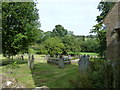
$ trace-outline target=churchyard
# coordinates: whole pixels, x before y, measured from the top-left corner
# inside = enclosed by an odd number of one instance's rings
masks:
[[[33,88],[42,86],[46,86],[52,88],[58,88],[62,87],[65,88],[70,87],[69,82],[69,80],[76,77],[78,70],[77,62],[74,62],[69,65],[65,65],[63,69],[60,68],[56,65],[52,64],[48,64],[47,61],[46,59],[45,61],[44,55],[35,55],[34,67],[32,71],[28,66],[28,63],[27,62],[22,64],[17,64],[16,62],[16,66],[14,66],[15,68],[12,67],[12,65],[8,65],[10,64],[0,67],[1,70],[2,68],[2,74],[9,77],[14,77],[20,84],[21,85],[28,88]],[[25,58],[27,58],[26,56]]]
[[[10,64],[3,64],[3,66],[0,66],[1,72],[2,70],[3,83],[3,87],[10,88],[32,88],[41,87],[45,86],[51,88],[76,88],[77,85],[73,86],[78,82],[76,81],[75,81],[76,83],[73,81],[77,79],[79,75],[83,75],[88,73],[89,72],[88,69],[90,69],[90,64],[95,63],[97,64],[99,60],[100,63],[99,64],[103,62],[103,61],[98,58],[90,58],[84,55],[80,55],[82,56],[80,58],[76,60],[75,58],[75,61],[73,56],[73,60],[69,60],[72,62],[69,64],[64,64],[64,66],[59,65],[59,64],[48,63],[46,58],[45,55],[34,55],[34,62],[33,69],[30,68],[28,64],[29,60],[28,62],[29,55],[25,54],[27,55],[24,55],[24,60],[20,59],[18,59],[18,55],[13,57],[13,62]],[[5,60],[7,60],[4,56],[2,62],[4,63]],[[7,82],[11,82],[10,84],[6,85]],[[4,78],[7,77],[8,79]],[[92,67],[94,67],[93,64]],[[14,78],[14,80],[11,79]],[[14,84],[17,83],[16,85]],[[85,56],[85,58],[83,57]]]
[[[52,88],[113,88],[118,89],[120,86],[120,12],[120,1],[116,2],[99,2],[98,8],[101,14],[96,17],[97,24],[93,26],[93,28],[89,33],[96,33],[96,35],[92,35],[84,36],[74,35],[72,31],[69,31],[59,24],[54,26],[56,27],[51,31],[46,32],[37,27],[41,24],[38,21],[39,15],[35,6],[37,4],[34,2],[21,3],[15,2],[10,3],[3,2],[2,6],[3,10],[2,21],[3,19],[2,41],[2,45],[0,44],[2,51],[0,51],[0,58],[1,56],[0,65],[0,79],[1,81],[0,88],[39,88],[47,88],[48,90]],[[1,37],[1,32],[0,35]]]

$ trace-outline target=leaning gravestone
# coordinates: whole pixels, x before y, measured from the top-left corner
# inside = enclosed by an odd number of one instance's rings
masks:
[[[80,58],[79,62],[78,63],[78,69],[81,74],[83,74],[89,72],[89,57],[85,55],[82,55]]]
[[[59,56],[61,57],[58,59],[59,66],[60,68],[64,68],[64,60],[63,56]]]

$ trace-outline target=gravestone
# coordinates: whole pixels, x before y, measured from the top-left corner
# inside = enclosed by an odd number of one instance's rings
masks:
[[[64,59],[62,54],[58,60],[59,68],[64,68]]]
[[[79,62],[78,63],[78,69],[81,74],[83,74],[89,72],[89,67],[90,69],[89,64],[89,57],[86,55],[82,55],[80,58]]]
[[[30,69],[33,69],[34,59],[34,55],[30,55],[29,53],[28,60],[28,65]]]
[[[57,58],[60,58],[60,55],[58,53]]]
[[[28,58],[28,65],[30,68],[30,64],[31,56],[29,53]]]
[[[49,54],[46,56],[47,62],[50,58],[50,55]]]
[[[34,55],[32,55],[31,62],[31,69],[33,69],[34,61]]]
[[[71,55],[68,54],[68,59],[71,59]]]

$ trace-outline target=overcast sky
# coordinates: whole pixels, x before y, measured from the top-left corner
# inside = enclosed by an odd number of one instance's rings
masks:
[[[40,21],[41,25],[40,29],[44,31],[52,31],[54,29],[55,25],[61,24],[63,27],[69,31],[73,31],[75,35],[89,35],[90,29],[92,29],[92,26],[96,24],[95,19],[96,21],[96,16],[99,15],[99,11],[98,11],[97,7],[100,1],[101,0],[89,0],[89,3],[88,0],[83,0],[85,1],[79,0],[39,0],[37,6],[38,10],[39,8]]]

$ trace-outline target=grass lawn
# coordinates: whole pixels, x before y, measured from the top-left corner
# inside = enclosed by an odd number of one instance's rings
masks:
[[[22,85],[27,88],[32,88],[36,87],[45,86],[52,88],[70,88],[71,86],[69,82],[69,80],[71,80],[75,78],[77,76],[78,72],[78,68],[77,63],[73,63],[68,65],[64,65],[66,66],[62,69],[60,67],[59,69],[57,65],[49,64],[48,65],[45,59],[44,61],[44,57],[39,55],[35,55],[34,69],[32,70],[31,70],[28,68],[27,63],[21,64],[19,64],[19,68],[16,68],[14,69],[8,66],[1,66],[0,69],[2,69],[2,73],[8,76],[12,76],[13,77]],[[8,73],[11,71],[12,71],[12,73]]]
[[[98,54],[97,53],[85,52],[81,52],[79,53],[83,55],[86,54],[92,56],[97,56]]]
[[[92,56],[97,56],[98,54],[97,53],[89,52],[78,52],[76,53],[72,52],[68,52],[68,54],[78,54],[82,55],[86,54]]]

